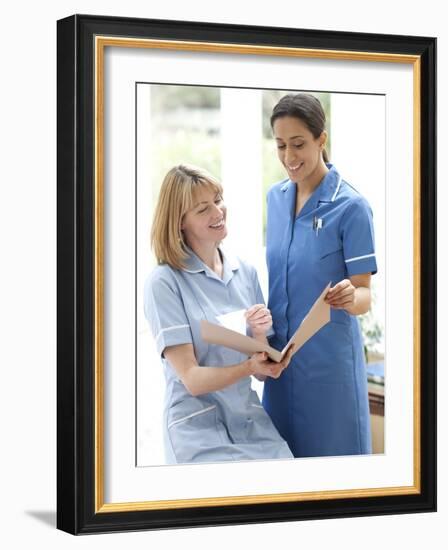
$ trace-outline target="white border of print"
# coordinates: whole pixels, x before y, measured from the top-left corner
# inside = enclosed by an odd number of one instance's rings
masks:
[[[132,48],[107,47],[105,58],[105,305],[104,438],[105,442],[104,487],[105,503],[170,500],[412,486],[413,482],[413,239],[403,239],[401,235],[413,235],[413,81],[412,66],[407,64],[326,60],[153,50]],[[135,313],[134,309],[135,283],[134,181],[135,173],[135,81],[173,82],[189,84],[286,89],[297,89],[386,94],[386,297],[387,419],[384,455],[301,459],[135,468]],[[366,163],[375,162],[375,153],[371,150]],[[366,130],[360,122],[359,140]],[[158,364],[147,368],[161,368]]]

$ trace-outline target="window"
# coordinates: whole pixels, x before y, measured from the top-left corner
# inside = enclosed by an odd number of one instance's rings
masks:
[[[149,245],[150,226],[154,207],[163,177],[172,166],[181,163],[191,163],[206,169],[223,182],[225,201],[228,207],[228,235],[224,245],[254,265],[257,269],[264,295],[267,300],[268,281],[265,263],[266,191],[272,184],[285,178],[286,174],[277,159],[275,143],[272,138],[269,120],[272,107],[287,91],[139,84],[137,94],[137,279],[136,297],[137,317],[137,438],[137,465],[163,464],[162,423],[163,399],[165,383],[161,366],[142,308],[144,280],[155,264]],[[329,135],[328,154],[342,175],[369,201],[374,213],[378,268],[378,274],[372,277],[374,303],[371,314],[363,320],[362,327],[376,360],[384,356],[383,328],[385,287],[384,280],[385,234],[384,230],[385,180],[385,98],[381,96],[310,92],[320,98],[326,112]],[[365,166],[365,150],[371,152],[372,164]],[[262,384],[254,382],[255,389],[261,393]]]

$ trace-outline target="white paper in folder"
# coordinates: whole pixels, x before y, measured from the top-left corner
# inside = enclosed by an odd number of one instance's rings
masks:
[[[204,341],[208,343],[224,346],[238,351],[247,355],[251,355],[257,352],[266,352],[271,359],[276,362],[280,362],[293,342],[295,346],[294,354],[319,330],[330,321],[330,305],[324,301],[326,295],[331,285],[331,281],[325,288],[312,306],[296,331],[282,351],[276,350],[270,346],[238,332],[209,322],[205,320],[201,321],[201,335]]]
[[[245,315],[246,309],[242,309],[240,310],[234,311],[217,317],[217,320],[226,328],[234,331],[241,334],[246,335],[246,327],[247,325]]]

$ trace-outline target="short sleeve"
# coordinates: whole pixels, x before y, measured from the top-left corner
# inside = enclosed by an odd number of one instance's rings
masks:
[[[157,351],[162,355],[165,348],[170,346],[188,343],[192,343],[192,339],[190,325],[183,304],[179,289],[174,278],[169,276],[169,272],[162,273],[158,270],[150,276],[146,282],[144,292],[144,309],[145,315],[149,323],[152,334],[155,340]]]
[[[260,303],[266,304],[259,281],[256,269],[254,267],[253,270],[252,276],[253,282],[253,286],[255,294],[255,303],[260,304],[262,304]],[[272,327],[267,331],[266,336],[268,338],[272,337],[275,333]]]
[[[375,253],[373,220],[371,208],[365,199],[360,198],[351,203],[347,208],[341,221],[341,230],[343,246],[343,251],[346,268],[349,276],[366,273],[377,273],[377,267]]]

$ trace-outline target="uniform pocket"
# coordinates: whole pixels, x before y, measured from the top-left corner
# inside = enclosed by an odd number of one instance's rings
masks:
[[[334,284],[345,277],[345,265],[341,240],[334,238],[325,238],[323,234],[317,237],[317,257],[319,258],[316,264],[316,267],[321,274],[325,274],[325,279],[332,282]]]
[[[323,233],[316,236],[317,246],[317,250],[319,258],[323,259],[330,255],[337,253],[341,253],[342,249],[342,243],[340,239],[335,235],[328,235]]]
[[[352,333],[350,325],[334,322],[332,321],[320,329],[320,331],[311,339],[307,342],[303,348],[303,354],[299,353],[297,357],[298,366],[303,375],[311,382],[330,384],[341,384],[352,382],[353,378],[353,362],[354,362]]]
[[[257,394],[254,390],[251,390],[249,396],[246,423],[246,438],[248,442],[258,443],[268,441],[278,443],[283,442],[267,412],[261,404]]]
[[[212,461],[213,449],[222,446],[225,442],[225,430],[221,422],[217,420],[217,405],[205,403],[198,399],[192,397],[177,404],[168,411],[167,420],[167,429],[173,452],[176,458],[177,463],[184,463],[198,461]],[[202,460],[200,455],[205,456]]]
[[[216,405],[211,405],[211,406],[203,408],[203,409],[193,412],[170,421],[168,424],[168,429],[169,429],[176,425],[187,421],[195,417],[209,412],[215,409],[216,409]]]

